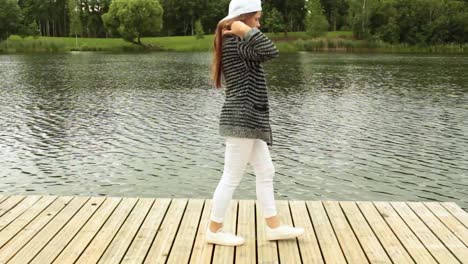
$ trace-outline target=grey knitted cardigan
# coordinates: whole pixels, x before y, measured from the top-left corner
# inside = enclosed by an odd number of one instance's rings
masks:
[[[223,35],[222,58],[223,72],[225,84],[225,101],[221,110],[219,129],[220,136],[255,138],[265,141],[267,145],[272,146],[273,141],[269,115],[269,106],[265,74],[263,69],[261,63],[279,56],[278,50],[272,41],[257,28],[252,28],[242,38],[236,35]]]

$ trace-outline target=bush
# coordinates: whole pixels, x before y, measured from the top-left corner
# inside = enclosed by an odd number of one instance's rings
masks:
[[[202,24],[200,19],[198,19],[195,24],[195,27],[196,39],[203,39],[204,37],[204,33]]]

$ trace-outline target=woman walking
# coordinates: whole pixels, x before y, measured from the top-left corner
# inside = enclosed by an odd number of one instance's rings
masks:
[[[258,210],[262,210],[265,221],[265,232],[267,240],[289,239],[303,234],[304,229],[281,224],[277,215],[273,189],[273,178],[275,171],[269,152],[268,146],[272,146],[273,142],[271,127],[269,121],[269,107],[265,76],[261,63],[279,56],[279,52],[273,42],[258,29],[260,25],[259,20],[262,14],[261,0],[231,0],[229,7],[229,15],[219,22],[215,34],[212,69],[212,79],[216,88],[221,88],[224,80],[226,98],[221,111],[219,129],[220,135],[226,138],[226,145],[224,163],[224,171],[213,196],[213,205],[205,239],[209,243],[231,246],[237,246],[246,243],[243,237],[223,230],[224,217],[235,190],[240,182],[248,163],[252,165],[256,178],[256,190]]]

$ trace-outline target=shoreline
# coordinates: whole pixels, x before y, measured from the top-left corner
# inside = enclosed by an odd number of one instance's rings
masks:
[[[154,37],[142,38],[142,42],[147,46],[141,46],[127,42],[122,39],[114,38],[80,38],[76,39],[72,37],[27,37],[23,38],[19,36],[13,35],[6,40],[0,43],[0,54],[56,53],[64,53],[78,51],[111,52],[123,53],[158,52],[162,51],[171,52],[210,52],[212,48],[213,35],[207,35],[202,39],[197,40],[194,36]],[[275,43],[281,53],[313,52],[338,53],[378,53],[453,54],[468,54],[468,44],[450,44],[427,46],[422,46],[402,44],[396,44],[394,45],[382,42],[371,42],[364,40],[354,40],[350,32],[328,32],[327,36],[319,38],[310,38],[303,32],[289,32],[286,39],[282,33],[276,34],[266,33]]]

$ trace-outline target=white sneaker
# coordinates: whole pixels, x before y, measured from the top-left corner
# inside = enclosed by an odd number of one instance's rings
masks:
[[[245,243],[245,239],[241,236],[237,236],[229,232],[226,232],[222,230],[222,226],[218,231],[214,232],[213,232],[208,228],[207,227],[206,236],[206,241],[209,243],[222,245],[229,246],[237,246],[241,245]]]
[[[269,240],[274,240],[287,239],[294,238],[303,234],[304,232],[304,228],[298,227],[294,227],[285,225],[281,225],[275,228],[271,228],[266,225],[265,224],[266,230],[266,239]]]

